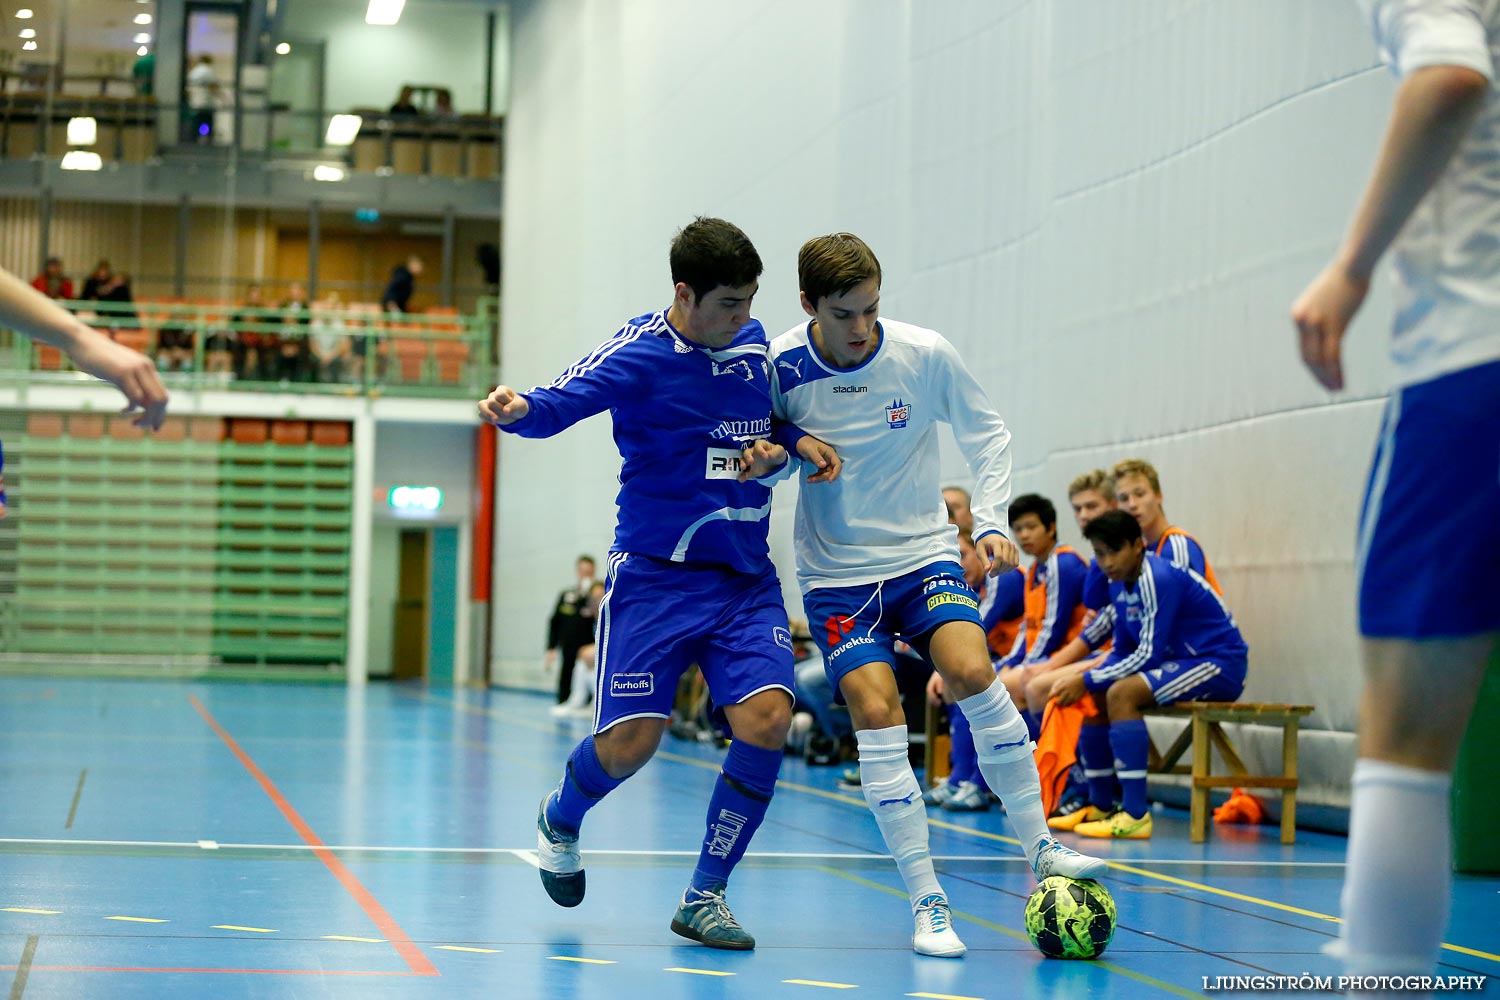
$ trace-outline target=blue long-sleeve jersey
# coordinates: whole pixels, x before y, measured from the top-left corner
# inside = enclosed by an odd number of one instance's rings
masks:
[[[661,311],[636,317],[548,385],[527,391],[528,415],[500,429],[524,437],[545,438],[607,408],[612,416],[614,438],[622,459],[614,549],[681,563],[720,565],[745,573],[772,572],[767,541],[772,482],[788,468],[759,481],[739,483],[741,446],[772,434],[767,334],[758,321],[752,320],[726,349],[712,350],[682,338]]]
[[[1147,553],[1139,576],[1133,584],[1110,581],[1110,595],[1115,614],[1114,647],[1102,663],[1082,674],[1088,689],[1097,693],[1117,680],[1179,658],[1213,658],[1227,678],[1245,679],[1248,648],[1230,612],[1204,577],[1194,571],[1182,569],[1163,558]]]

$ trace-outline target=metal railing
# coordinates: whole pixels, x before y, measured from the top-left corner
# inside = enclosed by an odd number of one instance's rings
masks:
[[[66,301],[58,303],[117,341],[152,356],[170,388],[193,390],[271,391],[345,395],[395,395],[475,399],[494,385],[498,366],[498,300],[486,298],[474,314],[386,313],[371,305],[337,309],[314,306],[299,309],[255,307],[205,303]],[[0,366],[0,381],[58,384],[87,380],[60,351],[6,330],[0,330],[0,356],[10,355],[13,363]]]

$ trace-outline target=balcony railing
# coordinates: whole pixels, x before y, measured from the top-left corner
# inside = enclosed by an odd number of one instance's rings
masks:
[[[168,386],[177,389],[476,398],[494,385],[497,368],[498,300],[485,298],[472,316],[433,310],[419,314],[386,313],[371,305],[334,309],[315,306],[306,309],[264,308],[208,303],[70,301],[59,303],[117,341],[153,357]],[[13,363],[0,365],[0,382],[67,383],[86,380],[60,351],[6,330],[0,330],[0,357],[9,356]]]

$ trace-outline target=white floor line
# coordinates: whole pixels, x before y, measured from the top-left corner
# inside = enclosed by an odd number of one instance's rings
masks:
[[[316,849],[303,843],[231,843],[207,841],[181,842],[63,839],[0,838],[0,848],[7,844],[26,845],[90,846],[133,848],[190,848],[223,852],[241,850],[311,851]],[[1205,865],[1218,867],[1344,868],[1344,862],[1263,860],[1135,858],[1123,857],[1104,859],[1139,867]],[[327,850],[353,852],[427,854],[509,854],[533,866],[537,864],[535,850],[494,847],[441,847],[362,845],[327,845]],[[746,858],[827,861],[888,859],[888,855],[872,853],[766,852],[748,852]],[[700,852],[681,850],[631,850],[584,849],[582,853],[596,857],[629,857],[696,858]],[[934,855],[934,862],[980,862],[1021,863],[1026,860],[1018,855],[989,854],[985,855]]]

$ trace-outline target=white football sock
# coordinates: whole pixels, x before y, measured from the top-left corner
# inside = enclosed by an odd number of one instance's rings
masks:
[[[902,725],[878,730],[864,730],[856,733],[862,791],[879,827],[886,845],[896,862],[914,907],[924,896],[943,892],[936,878],[930,853],[927,817],[920,786],[910,764],[907,726]]]
[[[1027,859],[1034,862],[1038,846],[1050,836],[1042,807],[1039,777],[1033,753],[1034,747],[1024,720],[1013,703],[1003,682],[998,677],[988,689],[958,702],[970,724],[980,770],[990,787],[1002,800],[1008,817],[1024,847]]]
[[[1369,759],[1358,759],[1354,767],[1345,886],[1342,893],[1343,949],[1347,972],[1354,975],[1432,975],[1437,964],[1441,942],[1448,923],[1451,895],[1450,802],[1451,775]]]

